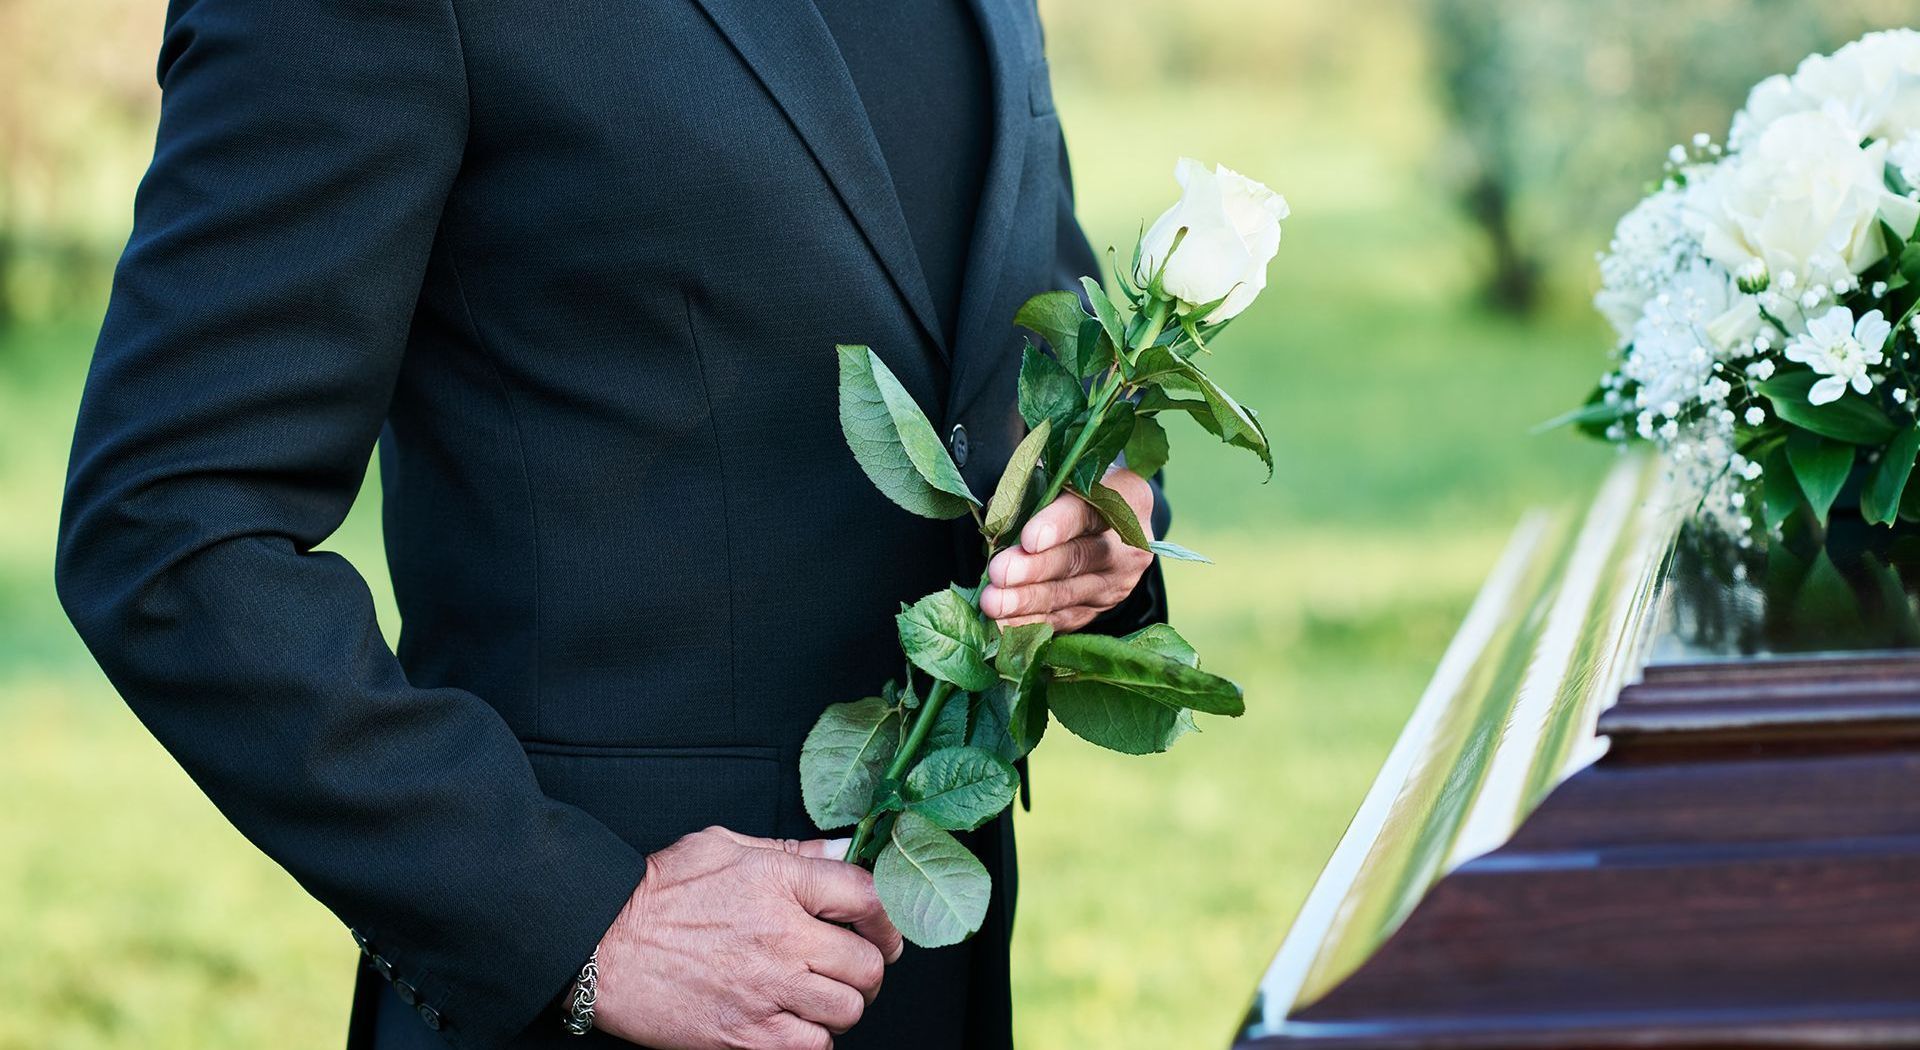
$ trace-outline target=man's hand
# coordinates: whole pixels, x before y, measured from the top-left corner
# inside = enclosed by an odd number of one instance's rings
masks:
[[[1060,634],[1080,629],[1100,614],[1127,599],[1152,561],[1152,554],[1125,544],[1090,505],[1075,495],[1064,494],[1034,515],[1022,530],[1020,544],[995,556],[988,566],[989,584],[981,594],[981,611],[1007,626],[1046,620]],[[1125,498],[1149,534],[1153,495],[1147,481],[1128,469],[1114,469],[1102,482]]]
[[[845,840],[796,842],[753,838],[715,827],[688,836],[649,857],[645,877],[600,944],[595,1029],[660,1050],[720,1050],[726,1048],[821,1050],[854,1025],[879,991],[885,966],[899,958],[904,941],[877,901],[869,872],[839,860]]]

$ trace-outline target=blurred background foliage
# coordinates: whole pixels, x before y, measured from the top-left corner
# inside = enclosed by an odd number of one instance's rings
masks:
[[[1174,616],[1215,668],[1246,684],[1250,711],[1149,762],[1117,759],[1054,733],[1034,763],[1035,810],[1019,818],[1023,872],[1014,970],[1019,1034],[1027,1050],[1224,1046],[1263,968],[1522,508],[1583,500],[1611,456],[1604,448],[1528,430],[1584,393],[1610,340],[1586,307],[1593,258],[1613,220],[1658,173],[1665,147],[1703,130],[1719,136],[1752,81],[1908,12],[1888,0],[1613,0],[1370,0],[1340,6],[1294,0],[1040,0],[1085,223],[1097,244],[1121,246],[1172,197],[1171,166],[1180,153],[1221,161],[1281,188],[1295,208],[1267,295],[1220,344],[1216,375],[1263,414],[1281,460],[1274,482],[1194,430],[1178,431],[1169,482],[1179,539],[1220,564],[1169,567]],[[51,591],[51,549],[73,412],[138,176],[151,149],[161,0],[0,0],[0,799],[0,1048],[338,1047],[356,952],[338,924],[234,833],[114,697],[68,628]],[[359,564],[396,627],[381,562],[375,480],[331,545]]]

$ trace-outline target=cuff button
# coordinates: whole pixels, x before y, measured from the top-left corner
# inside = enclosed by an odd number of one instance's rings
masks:
[[[441,1014],[429,1004],[420,1003],[417,1008],[417,1012],[424,1023],[432,1030],[440,1030],[444,1024]]]

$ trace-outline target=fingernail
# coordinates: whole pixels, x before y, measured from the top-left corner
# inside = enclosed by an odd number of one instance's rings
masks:
[[[837,838],[828,840],[823,847],[823,851],[828,859],[847,860],[846,855],[851,843],[851,838]]]

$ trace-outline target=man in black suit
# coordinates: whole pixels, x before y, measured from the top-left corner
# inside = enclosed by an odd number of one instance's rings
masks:
[[[1005,818],[968,840],[998,876],[986,929],[966,946],[908,953],[880,975],[900,946],[862,871],[827,858],[798,796],[797,750],[823,705],[869,694],[899,668],[891,614],[905,601],[980,572],[972,531],[900,512],[863,477],[836,429],[834,343],[871,343],[937,424],[976,491],[988,491],[1018,439],[1016,305],[1097,268],[1077,227],[1035,10],[1020,0],[172,0],[160,60],[161,126],[81,408],[61,533],[57,580],[69,615],[133,709],[236,825],[351,927],[364,955],[349,1042],[358,1047],[567,1045],[563,998],[597,959],[596,1034],[664,1047],[826,1046],[967,1048],[1010,1045],[1007,957],[1014,855]],[[1046,510],[993,570],[989,615],[1128,631],[1161,615],[1158,574],[1070,498]],[[345,515],[378,440],[391,578],[405,620],[396,654],[382,639],[364,581],[320,544]],[[1114,475],[1144,517],[1156,505],[1146,481]]]

